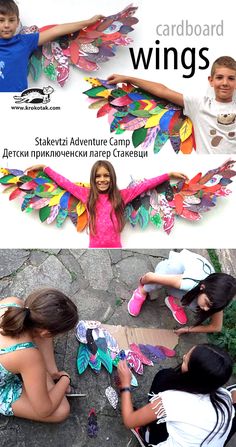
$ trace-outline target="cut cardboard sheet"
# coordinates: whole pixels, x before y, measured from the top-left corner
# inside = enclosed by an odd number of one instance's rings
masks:
[[[178,336],[171,330],[151,328],[140,328],[130,327],[118,325],[106,325],[102,324],[103,328],[108,330],[110,333],[117,341],[120,349],[128,349],[131,343],[142,344],[149,344],[154,346],[158,345],[167,347],[173,350],[178,343]]]

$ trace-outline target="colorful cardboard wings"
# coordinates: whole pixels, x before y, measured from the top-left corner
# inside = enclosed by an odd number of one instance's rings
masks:
[[[216,207],[218,197],[227,197],[231,191],[227,188],[236,174],[233,168],[235,162],[230,160],[219,167],[208,171],[204,176],[200,172],[188,181],[179,181],[173,185],[167,182],[139,196],[126,206],[125,211],[126,218],[133,226],[140,225],[144,230],[150,222],[157,228],[162,228],[169,235],[176,221],[177,216],[192,221],[199,221],[204,213]],[[42,171],[30,171],[26,174],[22,171],[15,169],[6,169],[2,168],[0,182],[5,188],[4,192],[9,193],[9,200],[19,198],[22,211],[31,212],[38,209],[40,221],[50,224],[55,221],[57,226],[60,227],[68,217],[79,231],[83,231],[89,222],[85,205],[71,194],[60,187]],[[85,186],[90,186],[82,183],[76,183]],[[133,186],[134,181],[128,186]]]
[[[118,13],[105,18],[98,22],[73,34],[64,36],[39,48],[30,58],[29,71],[33,79],[37,80],[43,72],[50,80],[58,82],[60,86],[63,86],[69,77],[70,69],[71,64],[79,69],[90,72],[99,70],[101,64],[114,57],[119,46],[128,46],[133,40],[126,36],[134,30],[133,26],[138,23],[138,19],[134,15],[138,8],[130,5]],[[20,32],[23,33],[29,33],[42,31],[56,25],[51,25],[40,29],[35,26],[29,27],[23,27]]]
[[[126,206],[126,217],[133,227],[138,224],[144,229],[151,222],[156,228],[163,228],[168,235],[173,228],[176,221],[176,217],[180,217],[192,221],[199,221],[204,213],[213,209],[216,205],[218,197],[225,197],[232,192],[226,187],[233,181],[230,179],[236,175],[236,171],[231,169],[234,165],[234,161],[229,160],[219,167],[208,171],[204,176],[200,172],[188,181],[178,181],[174,186],[167,182],[148,192],[141,195]]]
[[[94,78],[85,78],[93,87],[84,92],[92,101],[90,108],[94,109],[98,108],[97,118],[107,115],[110,127],[110,131],[117,134],[121,134],[126,131],[132,131],[132,140],[134,147],[140,146],[144,149],[153,144],[154,153],[158,153],[166,142],[169,140],[175,152],[187,154],[191,153],[195,146],[192,123],[190,119],[184,115],[181,107],[160,98],[154,96],[145,91],[130,84],[121,84],[123,86],[111,85],[105,80]]]

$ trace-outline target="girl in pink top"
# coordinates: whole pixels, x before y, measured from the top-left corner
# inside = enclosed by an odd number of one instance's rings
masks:
[[[181,179],[187,179],[184,174],[174,172],[167,174],[167,173],[142,182],[132,187],[120,190],[117,188],[115,171],[111,163],[107,161],[100,160],[95,163],[91,169],[90,182],[90,187],[83,187],[75,184],[51,169],[51,168],[40,165],[34,167],[34,169],[43,168],[44,172],[62,188],[68,191],[85,204],[89,215],[89,227],[90,233],[89,248],[121,248],[121,243],[120,234],[125,224],[124,210],[125,206],[135,198],[144,192],[170,179],[170,177]]]

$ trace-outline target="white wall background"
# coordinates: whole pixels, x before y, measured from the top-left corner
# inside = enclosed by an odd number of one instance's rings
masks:
[[[195,3],[195,9],[185,0],[180,3],[173,0],[161,5],[155,0],[138,0],[134,3],[139,7],[136,15],[140,21],[132,35],[134,48],[155,48],[156,28],[158,24],[177,24],[186,19],[192,24],[217,24],[224,19],[224,36],[200,37],[173,36],[167,37],[159,37],[161,68],[156,71],[154,61],[149,69],[134,70],[128,49],[120,47],[115,58],[102,66],[101,70],[93,75],[104,78],[113,73],[127,74],[161,82],[178,91],[187,92],[205,93],[208,88],[207,77],[210,71],[196,69],[196,74],[191,78],[187,79],[182,76],[189,72],[180,65],[178,70],[163,70],[163,48],[173,46],[177,48],[180,56],[183,49],[188,46],[196,48],[196,56],[201,47],[209,47],[208,57],[211,63],[221,55],[236,55],[233,37],[233,1],[229,0],[226,9],[218,8],[209,3],[204,3],[204,9]],[[13,111],[10,106],[15,104],[11,94],[5,93],[1,94],[1,109],[0,114],[1,124],[0,157],[5,147],[11,150],[28,150],[41,149],[35,147],[35,137],[63,138],[67,137],[94,138],[109,138],[110,134],[106,116],[97,120],[95,111],[89,110],[86,97],[81,93],[89,87],[84,78],[88,74],[72,68],[70,78],[63,89],[43,78],[35,85],[30,79],[30,86],[46,86],[50,84],[55,88],[50,105],[62,107],[60,111]],[[234,192],[229,197],[220,199],[217,207],[212,211],[204,215],[201,221],[192,223],[179,218],[172,233],[168,236],[161,230],[156,230],[151,227],[144,231],[133,229],[127,225],[122,235],[123,248],[137,247],[144,248],[199,247],[236,248],[236,240],[232,224],[236,201],[235,180],[230,189]],[[88,246],[88,236],[85,232],[81,234],[76,233],[73,225],[69,222],[60,230],[53,225],[41,224],[37,216],[21,213],[17,200],[9,203],[7,195],[0,194],[0,247],[5,248],[64,247],[83,248]],[[226,160],[228,156],[220,155],[202,156],[193,154],[188,156],[176,155],[167,142],[159,155],[154,155],[150,147],[148,159],[124,158],[110,158],[117,172],[118,184],[120,188],[126,187],[131,178],[148,178],[172,170],[184,172],[190,177],[218,166]],[[37,24],[38,26],[86,19],[97,13],[111,15],[129,4],[127,0],[100,0],[99,4],[94,0],[86,2],[71,0],[18,0],[22,23],[26,25]],[[32,158],[1,159],[1,166],[24,169],[30,165],[41,162],[49,165],[74,181],[88,181],[91,167],[97,158],[63,158],[55,159],[41,158],[37,160]],[[203,62],[197,56],[196,67]],[[128,131],[123,138],[130,138]]]

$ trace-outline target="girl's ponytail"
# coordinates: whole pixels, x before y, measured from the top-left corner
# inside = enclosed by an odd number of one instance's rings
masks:
[[[27,307],[9,307],[5,312],[1,319],[0,327],[2,335],[6,336],[15,337],[19,336],[22,333],[31,327],[32,329],[32,324],[30,320],[30,309]]]
[[[16,337],[26,331],[45,330],[48,332],[49,336],[54,336],[68,331],[74,328],[74,327],[78,321],[78,314],[76,305],[72,301],[72,300],[59,290],[46,288],[48,289],[39,289],[33,292],[26,298],[24,307],[9,307],[0,320],[0,330],[3,336],[7,336]]]

